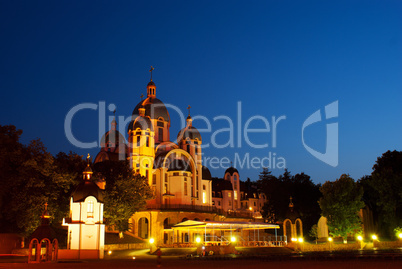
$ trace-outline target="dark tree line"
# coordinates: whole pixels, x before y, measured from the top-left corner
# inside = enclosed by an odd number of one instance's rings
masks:
[[[374,220],[377,225],[377,229],[381,236],[391,238],[395,236],[394,229],[402,226],[402,151],[387,151],[380,157],[378,157],[376,162],[373,167],[373,171],[371,175],[362,177],[359,182],[363,187],[364,190],[363,199],[365,203],[373,212]]]
[[[22,132],[12,125],[0,126],[0,232],[5,233],[17,233],[28,237],[40,224],[40,217],[44,209],[44,204],[48,202],[48,209],[51,216],[53,226],[59,228],[63,218],[68,216],[70,203],[69,199],[76,187],[82,180],[82,173],[88,163],[83,157],[75,153],[59,153],[55,156],[51,155],[40,140],[33,140],[27,145],[21,144],[20,139]],[[143,208],[146,200],[152,196],[151,190],[145,179],[132,173],[127,162],[105,162],[93,166],[94,174],[93,180],[106,179],[105,199],[106,203],[104,216],[109,224],[114,225],[118,230],[123,231],[127,229],[128,218],[136,211]]]
[[[300,213],[300,217],[303,223],[303,232],[307,235],[312,226],[317,223],[320,217],[321,211],[317,201],[321,198],[321,194],[320,190],[321,184],[314,184],[309,176],[303,173],[293,175],[286,169],[283,174],[277,177],[271,174],[271,172],[266,168],[264,168],[259,177],[258,183],[259,189],[265,193],[267,198],[267,201],[263,208],[263,215],[270,223],[280,222],[284,220],[289,209],[290,197],[292,197],[295,210]]]

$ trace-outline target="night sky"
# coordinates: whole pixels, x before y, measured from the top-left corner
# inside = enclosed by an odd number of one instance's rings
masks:
[[[237,155],[242,158],[282,157],[293,174],[305,172],[317,183],[334,180],[345,172],[356,179],[371,172],[375,159],[388,150],[402,150],[402,1],[51,1],[0,1],[0,78],[1,96],[0,125],[12,124],[23,130],[22,143],[39,137],[51,153],[75,151],[81,155],[96,155],[100,148],[84,149],[72,145],[66,137],[64,129],[65,118],[70,109],[82,103],[116,105],[116,116],[128,118],[139,101],[141,93],[146,94],[146,86],[150,78],[149,67],[154,65],[153,79],[157,86],[156,96],[166,104],[176,106],[187,116],[187,106],[191,104],[191,115],[195,118],[193,125],[201,130],[207,127],[200,115],[211,122],[211,132],[201,132],[204,144],[211,142],[212,133],[230,127],[222,115],[230,118],[234,121],[233,146],[219,147],[211,146],[203,150],[205,157],[228,158],[234,162]],[[339,117],[318,122],[305,129],[305,142],[317,151],[325,152],[326,123],[339,123],[339,165],[333,167],[313,157],[304,147],[302,141],[302,124],[310,115],[338,100]],[[84,142],[99,140],[99,110],[85,109],[74,115],[72,122],[72,132],[77,139]],[[272,143],[273,132],[257,133],[250,134],[250,140],[257,144],[269,143],[267,148],[256,149],[247,144],[243,136],[238,140],[238,130],[243,131],[246,120],[257,115],[267,119],[272,125],[272,117],[287,116],[277,124],[275,148]],[[249,177],[255,181],[263,168],[238,167],[242,181]],[[181,126],[179,114],[173,111],[171,115],[171,141],[175,140]],[[223,131],[214,137],[221,146],[229,141],[229,131]],[[263,120],[254,120],[248,128],[264,128]],[[222,177],[225,168],[211,169],[213,176]],[[113,113],[106,108],[106,126]],[[236,114],[241,101],[241,126]],[[278,175],[284,170],[273,167],[273,174]]]

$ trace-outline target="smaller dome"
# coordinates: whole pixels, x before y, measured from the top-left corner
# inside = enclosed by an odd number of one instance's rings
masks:
[[[89,164],[88,164],[86,168],[84,169],[83,173],[91,173],[92,175],[93,172]]]
[[[101,147],[107,147],[108,143],[110,142],[115,144],[116,146],[120,144],[120,143],[124,143],[125,145],[125,139],[124,137],[119,131],[115,130],[110,130],[102,136],[101,141]]]
[[[212,177],[210,171],[206,166],[202,166],[202,179],[208,180],[212,180]]]
[[[96,198],[98,202],[103,202],[104,198],[103,192],[94,182],[87,180],[85,180],[79,184],[75,190],[72,194],[73,202],[80,202],[85,201],[86,197],[92,196]]]
[[[146,117],[138,116],[135,120],[130,122],[128,129],[128,131],[134,131],[138,128],[142,129],[140,130],[145,130],[149,128],[152,131],[154,131],[153,126],[149,118],[150,117]]]
[[[290,207],[287,211],[285,217],[285,219],[289,219],[293,222],[291,223],[295,223],[296,219],[300,218],[300,215],[298,211],[297,211],[292,207]]]
[[[238,173],[239,174],[238,170],[237,169],[233,167],[229,167],[225,172],[225,174],[228,173],[231,175],[235,174],[233,173]]]
[[[178,134],[177,136],[177,140],[178,142],[184,139],[184,140],[188,138],[191,140],[196,140],[203,141],[199,132],[195,127],[191,126],[187,126],[181,130]]]
[[[146,85],[149,86],[155,86],[155,84],[152,80]]]

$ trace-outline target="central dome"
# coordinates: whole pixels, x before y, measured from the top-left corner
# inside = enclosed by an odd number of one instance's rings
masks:
[[[152,119],[156,119],[163,118],[165,122],[166,121],[170,123],[170,117],[167,109],[163,102],[157,98],[153,97],[150,96],[144,100],[139,102],[135,108],[134,109],[132,114],[135,115],[139,115],[139,109],[142,105],[145,109],[145,116],[149,116],[151,120]]]

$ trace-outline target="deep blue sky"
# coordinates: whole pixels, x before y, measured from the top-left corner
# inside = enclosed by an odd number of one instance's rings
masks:
[[[114,2],[100,1],[0,1],[0,84],[1,90],[0,125],[12,124],[23,130],[23,143],[39,137],[51,153],[74,151],[85,156],[88,151],[95,156],[99,149],[79,149],[70,144],[64,133],[64,120],[68,111],[77,104],[88,102],[97,104],[100,100],[117,105],[117,115],[129,116],[140,99],[140,93],[146,93],[150,65],[155,66],[154,79],[157,86],[157,97],[167,104],[175,105],[184,110],[190,104],[192,116],[203,115],[212,121],[212,132],[229,127],[225,121],[213,121],[214,116],[225,115],[236,120],[237,102],[241,101],[243,124],[250,116],[261,115],[271,121],[272,116],[286,116],[286,120],[278,124],[276,149],[271,146],[272,133],[251,134],[252,141],[271,144],[267,149],[254,149],[244,144],[240,147],[218,149],[213,147],[204,150],[205,156],[222,158],[226,156],[233,159],[235,155],[263,158],[271,152],[286,159],[286,165],[293,174],[305,171],[316,183],[335,179],[346,172],[356,179],[370,172],[377,157],[388,150],[402,150],[402,1],[118,1]],[[329,122],[339,122],[339,165],[334,168],[318,160],[308,153],[301,141],[302,124],[312,113],[337,100],[339,101],[339,117]],[[98,139],[98,117],[95,111],[85,110],[78,113],[73,121],[73,133],[81,140],[88,142]],[[325,152],[325,121],[306,129],[306,141],[312,148]],[[241,179],[257,179],[261,169],[239,168]],[[172,113],[171,140],[175,139],[180,127],[177,114]],[[223,176],[224,169],[211,170],[213,176]],[[228,138],[228,133],[222,133],[216,137],[224,143]],[[210,141],[211,134],[203,134],[204,143]],[[194,121],[195,127],[204,128],[205,123]],[[262,127],[262,122],[255,121],[252,127]],[[283,173],[278,169],[274,169],[273,174]]]

